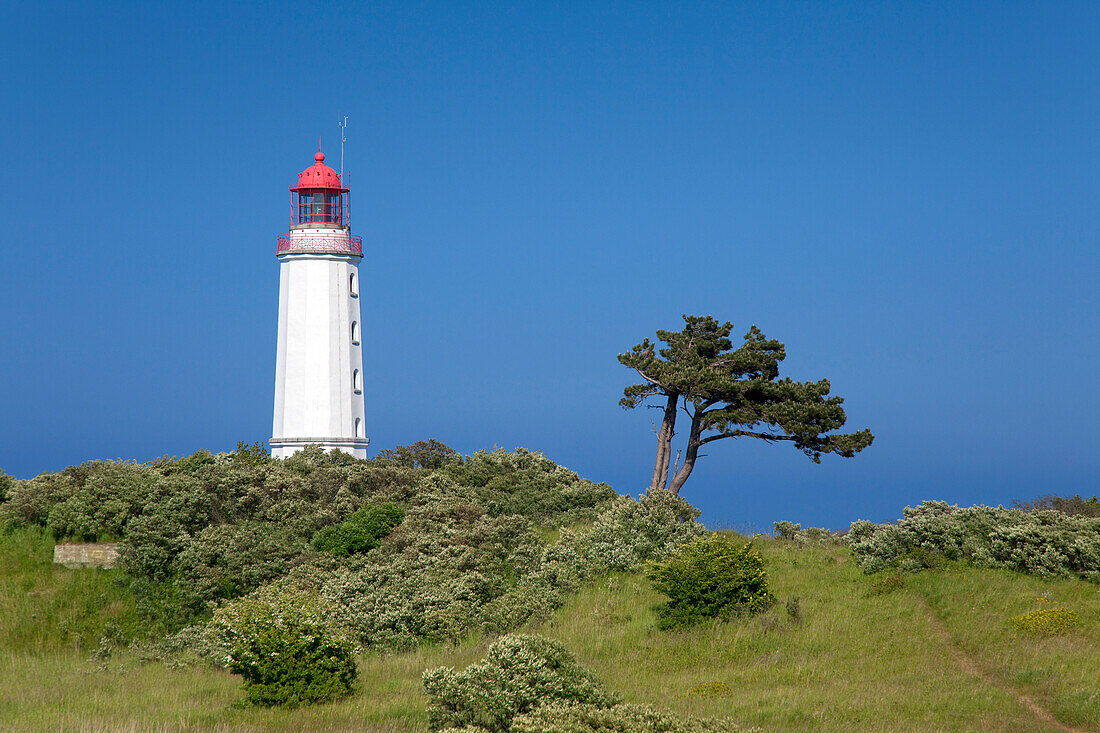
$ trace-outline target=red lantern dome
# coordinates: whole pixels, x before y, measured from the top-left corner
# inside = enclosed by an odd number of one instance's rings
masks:
[[[330,167],[324,164],[325,155],[319,149],[314,157],[315,163],[300,173],[297,186],[289,187],[292,194],[292,226],[315,225],[346,227],[350,224],[348,220],[350,199],[349,189],[342,184],[339,174]]]
[[[324,164],[325,155],[319,151],[314,155],[315,164],[306,169],[301,173],[296,187],[291,187],[291,191],[314,190],[325,190],[345,192],[349,190],[342,185],[339,174],[332,168]]]

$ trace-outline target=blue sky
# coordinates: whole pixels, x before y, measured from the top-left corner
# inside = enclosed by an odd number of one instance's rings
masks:
[[[726,440],[710,446],[684,490],[712,525],[765,528],[779,518],[838,528],[859,517],[886,521],[923,498],[998,504],[1048,493],[1098,493],[1100,154],[1100,5],[1093,3],[294,3],[41,3],[3,4],[0,29],[6,63],[0,66],[0,172],[8,220],[0,235],[0,468],[21,478],[94,458],[178,455],[270,438],[277,309],[276,237],[289,223],[288,187],[311,161],[319,134],[330,163],[338,164],[339,118],[349,116],[346,160],[356,232],[365,238],[362,272],[368,433],[377,449],[433,436],[463,451],[524,445],[628,494],[643,491],[652,467],[651,414],[616,406],[630,375],[614,357],[659,328],[676,328],[683,313],[712,314],[742,333],[753,323],[787,344],[786,375],[829,379],[846,401],[850,428],[872,428],[876,444],[856,458],[811,463],[788,446]]]

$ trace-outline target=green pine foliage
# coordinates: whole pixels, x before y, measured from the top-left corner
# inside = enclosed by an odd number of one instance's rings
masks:
[[[670,599],[657,609],[659,627],[665,629],[690,626],[708,619],[728,620],[737,615],[764,611],[776,602],[768,588],[767,575],[762,557],[753,549],[752,542],[742,543],[719,533],[712,533],[682,547],[667,560],[651,563],[647,571],[655,589]]]
[[[404,519],[404,510],[395,504],[386,503],[378,506],[367,507],[352,514],[340,524],[323,528],[314,534],[310,544],[315,550],[327,552],[342,556],[364,553],[379,546],[381,539],[390,533]]]
[[[618,361],[642,378],[642,382],[625,387],[620,406],[631,410],[654,398],[663,412],[651,489],[667,488],[677,494],[692,472],[702,446],[718,440],[743,437],[773,442],[788,442],[818,464],[823,453],[851,457],[873,443],[873,434],[867,429],[848,434],[833,432],[842,428],[847,420],[841,396],[830,396],[831,386],[828,379],[801,382],[779,377],[779,365],[786,357],[785,346],[753,325],[744,336],[742,344],[734,349],[731,322],[721,323],[711,316],[683,316],[684,326],[680,331],[657,330],[657,343],[646,338],[629,351],[618,355]],[[681,463],[676,471],[671,443],[680,406],[691,421]]]

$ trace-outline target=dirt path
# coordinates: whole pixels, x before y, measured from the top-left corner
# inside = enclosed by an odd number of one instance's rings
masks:
[[[978,662],[955,643],[945,625],[925,598],[917,593],[928,613],[931,629],[945,645],[960,667],[969,674],[980,679],[989,686],[998,688],[1006,692],[1027,708],[1038,718],[1052,729],[1061,733],[1088,733],[1088,731],[1072,727],[1061,722],[1049,711],[1032,698],[998,679],[990,672],[982,668]]]

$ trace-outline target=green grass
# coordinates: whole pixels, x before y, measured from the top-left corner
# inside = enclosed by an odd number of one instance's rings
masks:
[[[641,575],[613,576],[587,587],[545,624],[529,629],[561,640],[627,700],[700,716],[728,715],[748,726],[777,731],[1044,731],[1052,728],[1020,699],[1025,696],[1079,730],[1100,730],[1100,599],[1096,585],[1077,580],[1046,580],[949,564],[945,569],[901,576],[901,583],[881,583],[881,576],[863,576],[841,547],[812,548],[764,539],[757,544],[768,564],[773,590],[782,602],[763,616],[676,632],[658,632],[652,608],[660,599]],[[410,653],[366,656],[360,660],[360,692],[340,703],[290,711],[242,708],[239,680],[222,671],[140,663],[126,654],[104,663],[90,658],[91,634],[113,622],[123,627],[133,619],[133,604],[108,573],[63,570],[50,565],[50,540],[30,532],[2,538],[0,556],[5,566],[0,577],[0,680],[6,681],[0,701],[0,730],[214,730],[425,731],[427,727],[420,677],[425,668],[441,665],[463,666],[480,658],[490,640],[472,639],[460,645],[425,648]],[[1063,637],[1036,637],[1014,630],[1009,619],[1039,606],[1039,596],[1078,612],[1082,626]],[[782,601],[798,597],[801,621],[793,623]]]
[[[98,646],[99,640],[106,635],[130,638],[141,631],[134,602],[121,571],[88,569],[70,570],[52,563],[54,539],[40,527],[18,529],[6,534],[0,533],[0,650],[7,652],[38,653]]]

